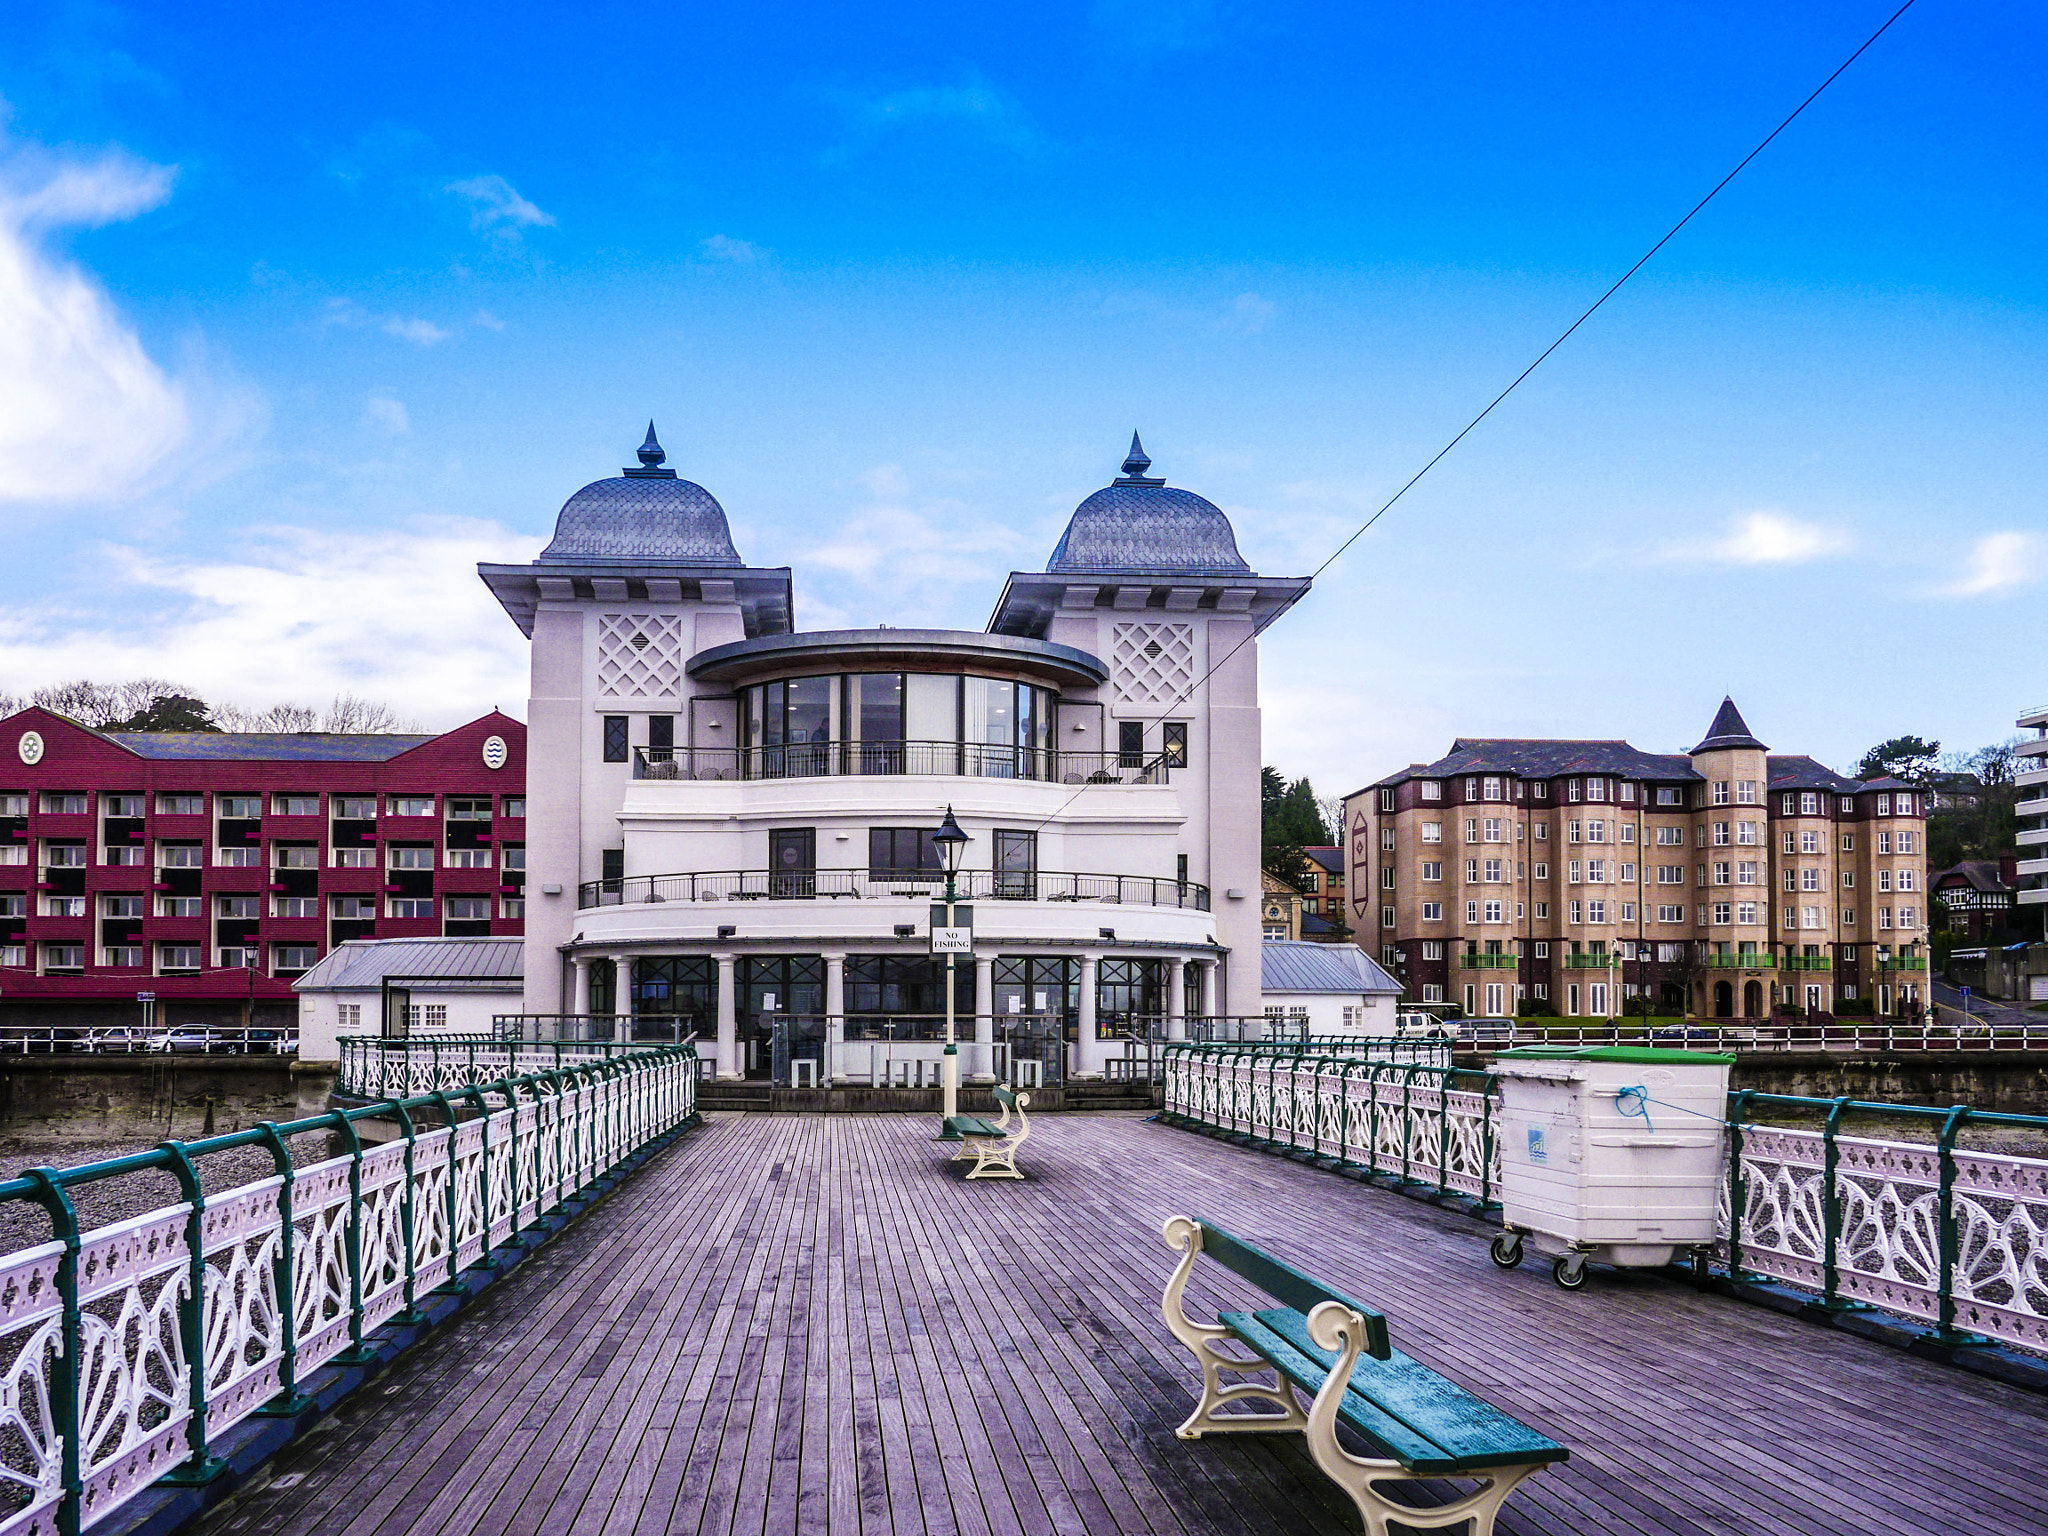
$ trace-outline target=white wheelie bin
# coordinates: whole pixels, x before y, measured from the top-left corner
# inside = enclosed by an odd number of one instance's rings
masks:
[[[1525,1244],[1553,1259],[1553,1279],[1566,1290],[1584,1286],[1589,1259],[1623,1268],[1668,1265],[1679,1250],[1703,1251],[1714,1243],[1718,1192],[1722,1171],[1730,1055],[1628,1046],[1596,1047],[1538,1046],[1503,1052],[1490,1069],[1498,1082],[1504,1230],[1491,1244],[1490,1257],[1503,1269],[1520,1264]]]

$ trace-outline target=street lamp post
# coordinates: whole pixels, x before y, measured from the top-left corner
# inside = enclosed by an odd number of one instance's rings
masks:
[[[955,980],[956,952],[949,948],[946,954],[944,990],[945,994],[946,1039],[943,1062],[943,1119],[948,1123],[958,1115],[958,1061],[955,1008]],[[945,927],[950,931],[955,925],[956,882],[960,860],[970,837],[959,827],[950,804],[940,828],[932,836],[939,848],[945,875],[944,895]]]

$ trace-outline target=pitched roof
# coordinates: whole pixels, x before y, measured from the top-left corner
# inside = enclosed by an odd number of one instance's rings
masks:
[[[1301,851],[1311,860],[1328,872],[1341,877],[1344,872],[1342,848],[1335,846],[1305,846]]]
[[[1377,782],[1374,787],[1394,785],[1412,778],[1446,778],[1469,774],[1499,774],[1527,778],[1545,778],[1573,774],[1610,775],[1638,780],[1695,781],[1702,778],[1685,755],[1646,753],[1621,740],[1460,738],[1447,756],[1429,764],[1412,765]]]
[[[379,990],[387,977],[422,978],[446,978],[439,989],[462,991],[518,991],[523,978],[523,939],[519,936],[427,937],[343,941],[294,982],[297,991]],[[435,989],[433,980],[418,982],[425,989]],[[492,978],[486,981],[466,980],[477,977]]]
[[[1998,863],[1994,861],[1964,861],[1934,875],[1930,882],[1930,888],[1939,889],[1946,881],[1959,877],[1977,891],[1988,893],[2010,893],[2014,888],[2003,879]]]
[[[1768,785],[1771,790],[1796,789],[1817,789],[1840,794],[1854,794],[1873,786],[1843,776],[1805,755],[1774,755],[1767,758]]]
[[[1370,992],[1398,994],[1402,987],[1356,944],[1335,944],[1269,939],[1262,944],[1262,990],[1267,993],[1327,993],[1358,994]]]
[[[1725,697],[1705,737],[1692,753],[1735,748],[1766,750],[1765,745],[1751,733],[1731,697]]]
[[[101,732],[94,733],[145,758],[177,760],[384,762],[439,738],[433,734],[247,733],[177,732]]]

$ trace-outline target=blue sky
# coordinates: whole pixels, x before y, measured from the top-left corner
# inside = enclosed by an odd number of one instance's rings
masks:
[[[1075,502],[1108,480],[1135,425],[1164,475],[1224,505],[1261,572],[1308,571],[1884,18],[1891,6],[1327,6],[1108,3],[1008,8],[273,6],[15,5],[0,42],[0,512],[13,536],[0,586],[0,689],[153,671],[251,706],[357,690],[442,726],[524,698],[522,645],[469,571],[477,559],[530,559],[570,491],[625,464],[652,414],[679,469],[720,496],[748,560],[796,567],[800,624],[983,624],[1005,571],[1042,565]],[[2033,7],[1921,2],[1667,250],[1345,558],[1262,644],[1269,760],[1342,791],[1467,735],[1625,735],[1651,749],[1690,747],[1728,690],[1766,741],[1838,764],[1904,730],[1971,747],[2001,736],[2043,687],[2026,663],[2048,563],[2043,511],[2045,29]]]

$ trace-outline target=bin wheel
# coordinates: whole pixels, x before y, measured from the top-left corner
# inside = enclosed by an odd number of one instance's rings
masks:
[[[1711,1254],[1706,1250],[1695,1250],[1692,1255],[1692,1282],[1697,1289],[1706,1290],[1711,1288],[1712,1281]]]
[[[1493,1237],[1489,1246],[1489,1257],[1496,1266],[1509,1271],[1519,1266],[1524,1256],[1522,1240],[1519,1234],[1504,1232]]]
[[[1567,1290],[1577,1290],[1584,1287],[1588,1278],[1588,1266],[1585,1254],[1573,1253],[1560,1256],[1553,1262],[1552,1275],[1554,1282],[1561,1288]]]

